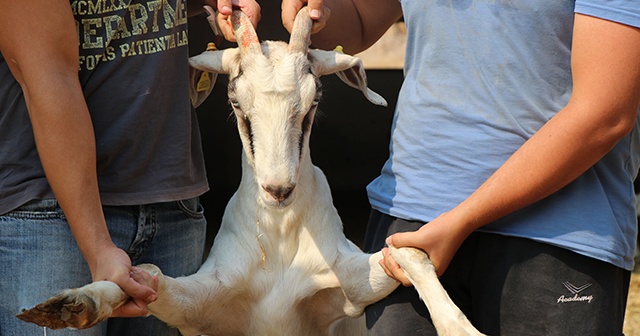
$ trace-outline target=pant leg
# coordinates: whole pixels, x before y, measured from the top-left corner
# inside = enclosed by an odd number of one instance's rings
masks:
[[[33,201],[14,211],[0,217],[0,263],[3,267],[0,277],[0,292],[4,298],[0,303],[0,335],[16,336],[44,334],[43,328],[21,321],[14,316],[24,308],[29,308],[64,289],[78,287],[91,282],[90,271],[70,231],[67,221],[55,200]],[[202,261],[206,224],[201,207],[197,199],[142,206],[104,207],[110,233],[115,244],[129,253],[134,264],[151,262],[161,267],[164,273],[173,277],[195,273]],[[110,335],[179,335],[177,330],[152,317],[111,319],[92,328],[82,331],[66,329],[57,331],[47,330],[47,335],[59,336],[84,335],[105,335],[108,322]]]
[[[180,201],[140,206],[135,219],[136,235],[126,249],[130,255],[134,264],[152,263],[159,267],[165,275],[176,277],[188,275],[195,273],[201,264],[204,252],[206,224],[202,207],[197,198]],[[168,326],[154,317],[143,317],[141,318],[117,318],[109,319],[108,330],[108,335],[119,336],[151,335],[158,336],[179,336],[177,329]],[[124,232],[113,235],[127,240],[128,229],[123,228]],[[120,208],[104,210],[108,214],[117,213]]]
[[[630,272],[605,262],[581,255],[565,249],[527,239],[486,233],[477,233],[478,243],[474,268],[469,277],[474,306],[472,320],[486,333],[493,335],[594,335],[622,335],[623,324],[630,278]]]
[[[0,297],[0,335],[7,336],[44,335],[44,329],[34,324],[24,322],[15,317],[22,309],[30,308],[64,289],[78,287],[91,282],[90,270],[78,248],[65,218],[55,200],[31,201],[14,211],[0,216]],[[47,336],[70,336],[74,335],[93,336],[102,335],[106,326],[102,324],[88,330],[47,330]]]

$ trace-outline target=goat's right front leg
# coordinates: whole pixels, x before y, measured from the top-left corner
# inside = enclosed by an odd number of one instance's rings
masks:
[[[17,315],[21,320],[52,329],[62,329],[68,327],[78,329],[87,329],[101,322],[111,316],[113,312],[129,300],[130,296],[120,289],[115,283],[108,281],[97,281],[79,288],[65,290],[53,297]],[[192,300],[197,301],[203,298],[197,292],[205,285],[214,281],[203,281],[196,275],[176,279],[163,275],[157,266],[150,264],[144,264],[136,266],[150,275],[158,277],[157,300],[148,306],[151,313],[168,324],[180,328],[183,334],[199,334],[190,331],[188,319],[198,317],[189,315],[194,305]]]
[[[16,316],[23,321],[34,323],[41,326],[56,330],[65,328],[86,329],[96,325],[111,316],[113,312],[129,300],[130,296],[123,291],[118,285],[110,281],[97,281],[79,288],[67,289],[30,309],[26,309]],[[151,275],[163,275],[155,265],[147,264],[138,266]]]
[[[85,329],[93,326],[111,316],[112,312],[126,302],[130,297],[121,290],[119,286],[112,282],[108,281],[98,281],[79,288],[65,290],[44,302],[39,304],[32,308],[25,310],[17,316],[19,319],[52,329],[62,329],[68,327],[79,329]]]

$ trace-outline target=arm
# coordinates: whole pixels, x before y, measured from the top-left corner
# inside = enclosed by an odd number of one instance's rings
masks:
[[[311,14],[315,9],[319,17],[312,16],[312,18],[319,21],[314,26],[312,30],[312,39],[315,46],[325,49],[332,49],[337,45],[342,45],[346,53],[353,54],[365,50],[378,40],[394,22],[402,16],[402,9],[399,1],[395,0],[309,0],[308,5]],[[283,0],[282,7],[282,20],[286,28],[290,31],[296,14],[307,1],[303,0]]]
[[[573,92],[568,104],[560,111],[519,149],[484,183],[468,198],[452,210],[440,216],[416,232],[391,236],[388,241],[395,246],[413,246],[421,248],[427,252],[435,264],[439,274],[443,273],[463,240],[474,230],[546,197],[570,183],[598,161],[623,137],[633,129],[640,104],[640,29],[584,15],[576,15],[572,51]],[[390,257],[384,262],[388,272],[406,284],[406,280]]]
[[[0,0],[0,48],[14,76],[22,87],[32,123],[37,148],[48,180],[66,216],[77,243],[91,270],[94,281],[108,279],[118,284],[133,297],[144,300],[154,299],[155,293],[151,288],[138,284],[130,278],[131,262],[127,254],[112,243],[104,218],[97,184],[95,142],[92,124],[78,77],[79,54],[75,22],[67,0],[26,2],[13,0]],[[144,303],[139,302],[143,307],[132,312],[135,316],[145,314]]]

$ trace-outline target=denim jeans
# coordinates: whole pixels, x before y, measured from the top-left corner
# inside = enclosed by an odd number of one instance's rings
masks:
[[[0,217],[0,336],[45,335],[44,328],[20,320],[15,317],[22,309],[31,307],[64,289],[78,287],[91,282],[90,270],[79,250],[62,211],[55,200],[36,200]],[[198,269],[202,261],[205,239],[206,221],[197,198],[181,201],[135,206],[105,206],[104,211],[112,239],[117,246],[128,252],[133,264],[152,263],[160,267],[164,274],[174,277],[192,274]],[[78,335],[119,335],[179,335],[177,330],[152,317],[135,318],[113,318],[86,330],[46,330],[47,336]]]

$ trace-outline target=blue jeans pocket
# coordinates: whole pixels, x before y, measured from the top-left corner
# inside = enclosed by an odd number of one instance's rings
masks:
[[[199,197],[195,197],[193,198],[184,200],[180,200],[177,202],[179,207],[185,214],[194,219],[202,219],[204,216],[204,209],[199,201]]]
[[[5,214],[4,216],[17,219],[34,220],[67,220],[62,210],[59,206],[57,200],[53,199],[46,199],[44,200],[32,200],[17,208]]]

